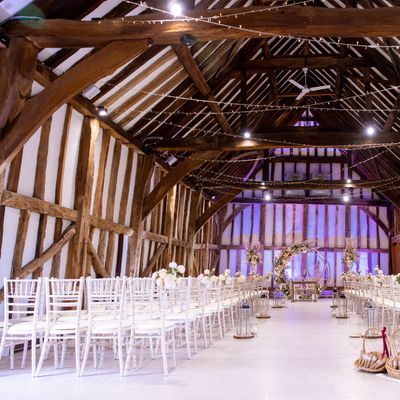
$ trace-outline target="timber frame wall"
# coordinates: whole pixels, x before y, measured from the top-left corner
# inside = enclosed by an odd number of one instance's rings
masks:
[[[174,185],[156,205],[145,213],[147,195],[161,183],[168,173],[156,163],[154,156],[141,154],[115,137],[112,131],[100,128],[98,120],[81,114],[67,103],[57,110],[52,116],[31,138],[6,169],[1,183],[0,222],[0,269],[2,277],[24,278],[34,276],[74,277],[92,275],[103,277],[120,275],[149,276],[155,270],[173,260],[189,267],[189,272],[194,274],[206,267],[214,256],[215,246],[209,246],[213,241],[212,219],[196,229],[196,219],[210,206],[200,193],[181,183]]]

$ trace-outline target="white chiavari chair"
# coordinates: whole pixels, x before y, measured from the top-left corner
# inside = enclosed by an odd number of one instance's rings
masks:
[[[28,343],[31,342],[31,368],[32,376],[35,376],[36,366],[36,358],[37,340],[42,339],[45,329],[45,321],[40,319],[41,295],[42,282],[40,278],[36,280],[20,279],[12,280],[4,279],[4,325],[0,347],[0,360],[6,346],[9,345],[10,349],[10,368],[14,369],[14,349],[16,343],[24,343],[23,364],[26,357]]]
[[[172,362],[175,369],[176,365],[175,331],[176,327],[175,321],[168,321],[166,318],[166,310],[173,306],[168,303],[173,301],[172,297],[168,296],[168,290],[162,287],[156,287],[152,279],[150,287],[142,288],[138,287],[135,279],[128,280],[129,289],[128,295],[134,329],[134,334],[130,337],[124,373],[128,371],[135,355],[135,348],[137,341],[140,345],[140,358],[139,367],[143,366],[143,357],[146,344],[148,342],[151,353],[153,359],[154,357],[153,341],[157,343],[156,350],[159,348],[161,354],[163,366],[164,376],[167,376],[169,372],[167,353],[171,347]],[[143,315],[147,312],[147,318],[141,318],[135,319],[136,314]]]
[[[119,363],[120,375],[124,376],[124,366],[123,347],[125,338],[130,334],[132,323],[125,306],[126,277],[122,278],[93,279],[89,277],[86,280],[88,315],[88,326],[84,346],[84,350],[83,359],[80,372],[80,377],[84,374],[91,345],[93,350],[94,367],[97,368],[97,343],[100,342],[100,358],[99,367],[103,367],[106,342],[110,341],[118,351],[114,354],[118,359]]]
[[[46,320],[46,325],[41,354],[35,376],[39,376],[38,375],[48,354],[49,347],[53,345],[54,353],[54,360],[55,368],[63,368],[68,344],[69,341],[74,341],[76,375],[80,374],[81,339],[87,329],[88,323],[85,315],[82,316],[82,309],[84,294],[84,278],[76,279],[65,279],[45,278]],[[58,349],[61,345],[61,359],[59,364]]]

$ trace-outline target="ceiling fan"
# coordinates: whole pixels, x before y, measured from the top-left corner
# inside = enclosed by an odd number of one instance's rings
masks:
[[[302,90],[296,98],[296,100],[300,100],[301,99],[307,94],[311,92],[328,89],[332,88],[331,87],[330,85],[325,85],[313,87],[309,88],[307,85],[307,78],[308,68],[304,66],[303,70],[305,77],[305,84],[303,85],[297,82],[292,79],[289,79],[290,84],[291,83],[298,88]]]

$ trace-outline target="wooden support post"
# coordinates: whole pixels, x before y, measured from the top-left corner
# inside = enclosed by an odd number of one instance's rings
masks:
[[[202,198],[200,191],[192,191],[191,195],[189,213],[188,229],[187,234],[187,239],[189,246],[186,255],[185,265],[187,269],[189,277],[194,273],[194,248],[196,232],[196,221],[200,205]]]
[[[167,193],[166,200],[166,204],[165,227],[165,233],[168,238],[168,245],[166,255],[166,263],[172,261],[173,253],[173,246],[172,241],[174,233],[175,212],[176,208],[177,196],[177,187],[176,185]]]
[[[90,218],[90,207],[92,190],[94,166],[94,149],[97,136],[99,132],[99,124],[98,120],[89,117],[85,117],[83,122],[75,184],[75,197],[74,208],[78,211],[78,216],[76,224],[76,234],[73,239],[69,248],[66,275],[67,278],[76,278],[87,275],[86,267],[87,251],[87,240],[89,236]]]
[[[138,276],[139,272],[140,251],[141,249],[143,225],[142,224],[142,219],[144,199],[149,180],[152,174],[154,167],[154,157],[151,153],[147,155],[138,155],[138,162],[133,199],[132,205],[131,220],[130,226],[132,227],[133,233],[128,242],[128,259],[126,273],[128,275]]]
[[[51,117],[42,127],[38,151],[36,169],[33,197],[43,199],[45,193],[46,171],[49,140],[51,125]],[[42,255],[43,251],[47,225],[47,215],[41,213],[39,221],[38,234],[35,255],[38,259]],[[32,278],[36,278],[40,276],[42,272],[42,266],[33,272]]]

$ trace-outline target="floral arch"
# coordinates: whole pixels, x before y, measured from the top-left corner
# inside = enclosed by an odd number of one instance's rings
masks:
[[[307,253],[316,253],[319,259],[323,262],[324,266],[320,274],[315,278],[319,281],[321,290],[325,287],[325,282],[329,279],[330,271],[329,263],[325,256],[319,251],[317,247],[311,247],[311,242],[306,242],[299,244],[294,244],[291,246],[285,246],[282,250],[280,256],[275,258],[273,265],[274,279],[277,285],[278,284],[281,291],[288,295],[290,292],[290,287],[286,273],[287,268],[291,260],[295,255]],[[307,274],[309,273],[309,269],[307,267]],[[323,279],[324,275],[327,278]]]

